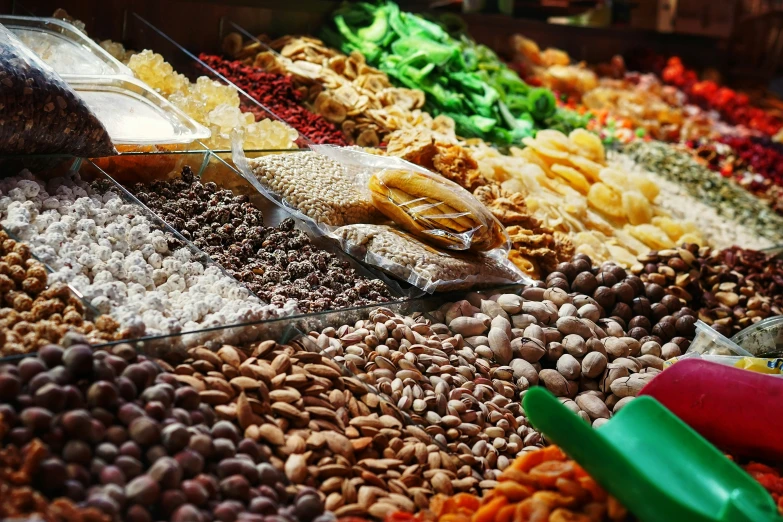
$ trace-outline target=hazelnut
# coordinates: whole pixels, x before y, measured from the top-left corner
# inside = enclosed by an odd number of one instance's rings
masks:
[[[632,305],[633,311],[635,315],[639,315],[650,316],[652,312],[650,301],[647,297],[637,297],[633,299]]]
[[[576,276],[570,290],[577,292],[592,295],[599,286],[595,276],[591,273],[587,272],[581,272]]]
[[[606,286],[599,286],[595,291],[593,295],[594,300],[605,310],[610,310],[613,308],[616,301],[614,291],[610,288]]]
[[[630,304],[634,297],[634,291],[632,286],[626,282],[621,282],[613,285],[612,289],[614,292],[616,300],[623,303]]]

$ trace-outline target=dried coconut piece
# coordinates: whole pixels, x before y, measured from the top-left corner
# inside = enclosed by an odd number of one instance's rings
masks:
[[[428,292],[466,289],[478,284],[499,284],[520,282],[522,274],[509,266],[488,255],[465,253],[446,252],[427,245],[410,235],[391,226],[356,224],[341,227],[333,233],[346,251],[372,265],[382,269],[396,277]]]
[[[272,155],[250,160],[250,165],[255,175],[264,186],[287,204],[316,222],[331,226],[340,226],[359,223],[374,223],[384,220],[373,204],[367,192],[361,190],[356,183],[353,175],[341,164],[323,155],[310,151],[306,152]]]
[[[115,155],[116,151],[104,126],[83,101],[55,72],[23,44],[9,31],[0,25],[0,114],[0,154],[70,154],[76,156],[93,157]]]

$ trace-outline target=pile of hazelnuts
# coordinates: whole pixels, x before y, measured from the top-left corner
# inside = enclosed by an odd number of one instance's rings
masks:
[[[605,262],[598,266],[593,266],[590,258],[583,254],[576,254],[570,261],[558,264],[555,271],[550,273],[545,280],[546,288],[560,288],[567,292],[591,296],[603,310],[602,317],[616,321],[628,335],[643,344],[648,341],[654,341],[661,345],[671,342],[679,346],[684,353],[695,333],[696,313],[681,299],[668,293],[663,286],[653,283],[645,283],[637,276],[632,274],[613,262]]]

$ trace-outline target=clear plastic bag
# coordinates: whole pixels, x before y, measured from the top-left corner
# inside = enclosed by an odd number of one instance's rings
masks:
[[[729,356],[752,357],[753,355],[703,322],[699,320],[695,323],[696,333],[694,339],[687,350],[686,355],[693,353],[698,353],[704,355]]]
[[[427,292],[465,289],[477,285],[520,283],[532,283],[508,258],[509,240],[502,226],[481,203],[459,186],[424,169],[399,158],[374,155],[355,149],[325,145],[312,146],[310,151],[271,155],[247,160],[238,137],[232,143],[233,159],[243,176],[261,192],[296,216],[312,224],[315,231],[336,240],[344,251],[369,265],[377,267],[399,279]],[[456,240],[463,241],[463,249],[440,249],[391,224],[374,204],[368,184],[372,177],[379,174],[381,180],[388,171],[411,172],[432,183],[452,183],[454,198],[471,198],[475,203],[470,215],[481,216],[484,221],[471,226],[472,232],[463,231],[442,237],[451,244]],[[486,252],[466,251],[475,238],[478,248],[489,248]],[[428,238],[438,238],[431,230]],[[459,207],[465,203],[453,203]]]
[[[338,228],[332,234],[338,241],[344,250],[355,257],[429,293],[467,289],[479,285],[491,285],[533,282],[506,258],[492,256],[484,253],[460,252],[440,250],[420,241],[406,232],[387,225],[372,225],[356,224]]]
[[[313,147],[316,151],[333,159],[355,174],[357,183],[363,188],[368,188],[373,203],[380,212],[399,226],[420,239],[436,247],[452,250],[470,250],[476,252],[485,252],[498,249],[508,252],[510,245],[509,239],[503,227],[490,211],[469,192],[452,181],[398,157],[380,156],[335,146],[324,145]]]
[[[779,357],[783,356],[783,317],[777,316],[762,320],[744,329],[730,339],[749,352],[759,357]]]
[[[84,157],[110,156],[117,153],[105,128],[83,101],[57,74],[4,27],[0,24],[0,108],[0,154],[67,154]]]

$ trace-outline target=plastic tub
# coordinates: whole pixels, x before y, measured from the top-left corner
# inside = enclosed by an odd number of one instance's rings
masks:
[[[77,92],[105,126],[113,142],[117,145],[185,144],[210,137],[210,130],[196,122],[142,82],[134,78],[121,76],[75,76],[68,78],[69,85]]]
[[[740,356],[750,357],[754,356],[728,338],[719,333],[700,320],[695,323],[696,331],[694,339],[686,353],[690,353],[694,352],[705,355]]]
[[[53,18],[24,17],[20,16],[0,16],[0,22],[11,31],[26,45],[61,76],[78,75],[120,75],[133,76],[131,71],[69,22]]]
[[[765,319],[739,332],[731,340],[755,356],[760,357],[783,357],[783,316],[778,316]]]

